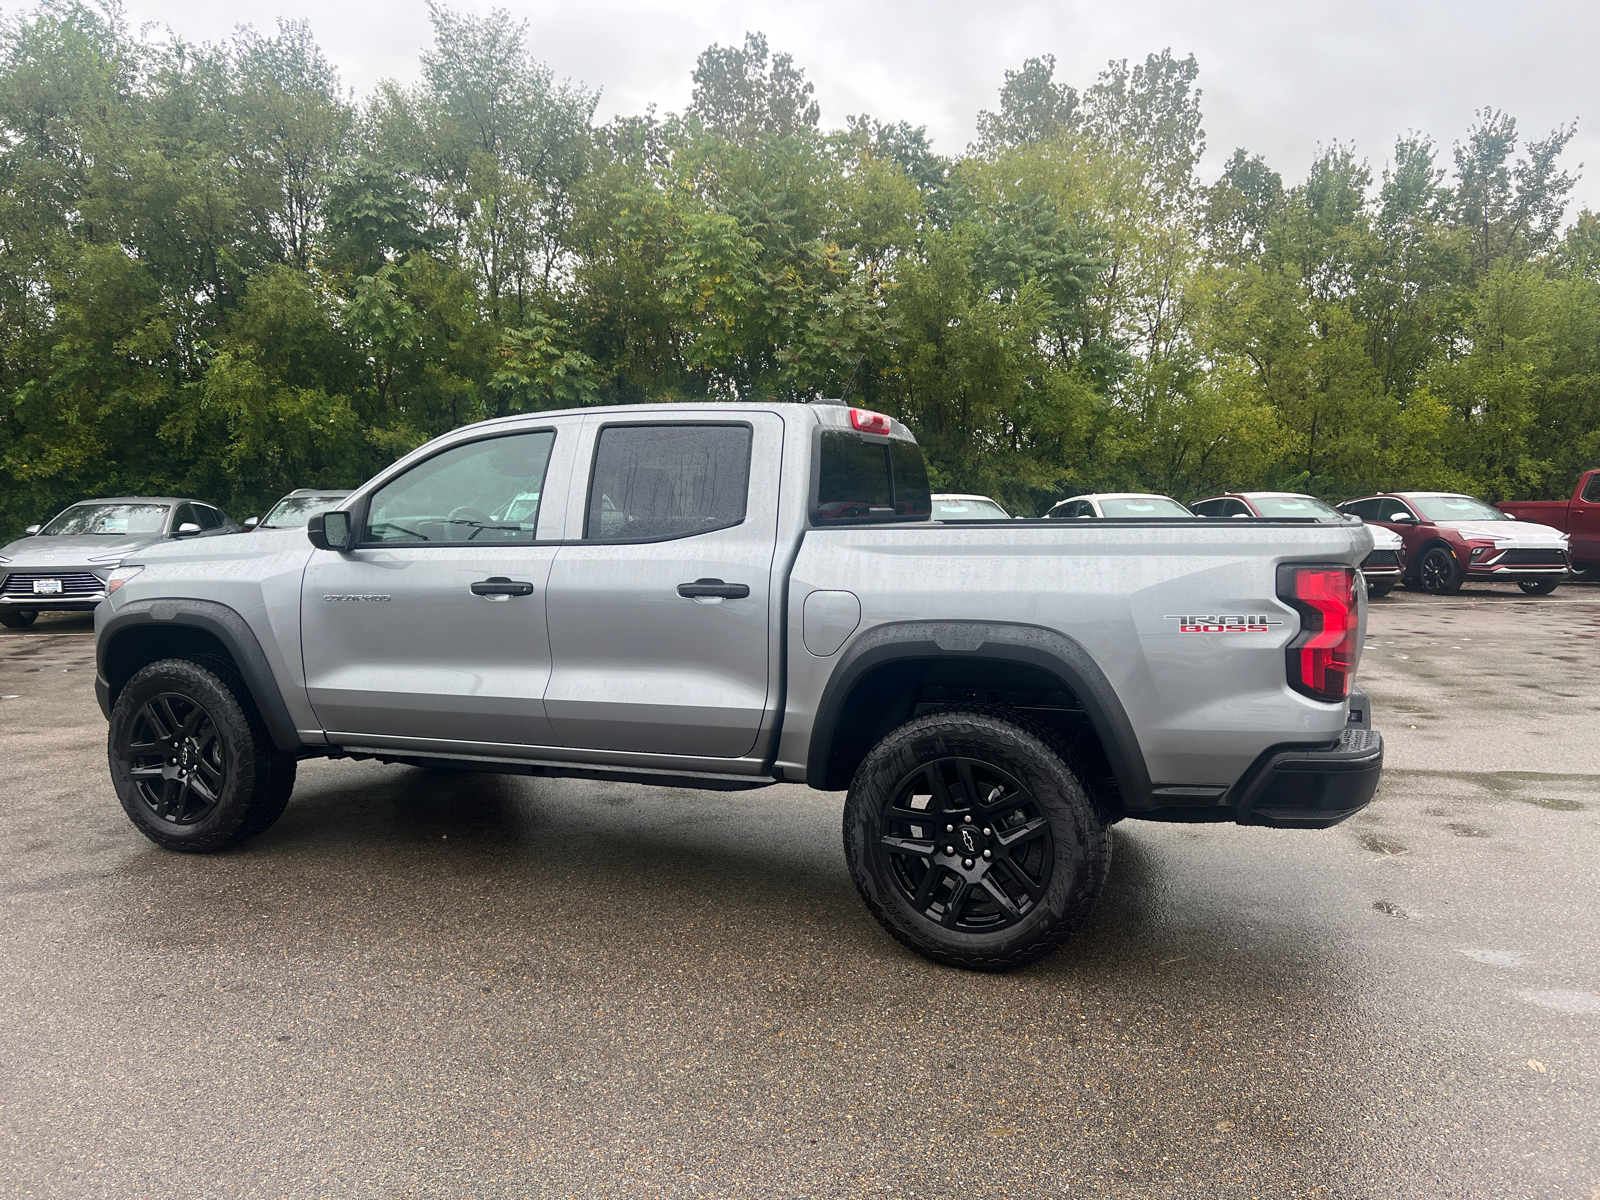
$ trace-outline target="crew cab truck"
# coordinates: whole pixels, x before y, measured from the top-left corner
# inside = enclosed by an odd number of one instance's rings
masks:
[[[872,914],[906,946],[946,964],[993,970],[1029,962],[1064,942],[1083,922],[1109,870],[1111,824],[1123,817],[1322,829],[1367,805],[1382,769],[1382,742],[1353,683],[1366,611],[1357,565],[1372,548],[1363,526],[1302,520],[932,521],[924,458],[907,428],[882,413],[821,404],[671,404],[532,414],[462,428],[420,447],[300,530],[270,530],[152,549],[117,570],[96,616],[98,696],[108,718],[111,778],[127,814],[148,838],[175,851],[220,851],[268,828],[287,804],[299,758],[369,758],[426,767],[742,790],[783,781],[846,792],[842,828],[849,869]]]
[[[1574,571],[1587,580],[1600,576],[1600,470],[1589,470],[1578,479],[1570,500],[1501,502],[1496,507],[1502,512],[1519,520],[1547,526],[1569,535],[1569,553]]]

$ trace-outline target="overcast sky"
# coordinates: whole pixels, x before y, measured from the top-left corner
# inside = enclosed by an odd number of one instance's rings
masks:
[[[669,0],[508,0],[505,6],[529,23],[529,45],[556,73],[601,91],[600,117],[640,111],[650,102],[674,111],[688,103],[695,56],[710,43],[737,44],[748,29],[764,31],[774,51],[789,51],[815,85],[825,127],[840,126],[852,112],[927,125],[937,150],[957,153],[972,139],[977,111],[994,107],[1004,71],[1032,55],[1055,54],[1058,80],[1085,88],[1109,58],[1136,59],[1164,47],[1198,57],[1209,150],[1203,169],[1212,177],[1236,145],[1261,154],[1290,181],[1300,179],[1319,142],[1350,141],[1378,174],[1396,137],[1411,128],[1432,135],[1447,155],[1482,106],[1500,107],[1517,117],[1521,133],[1540,138],[1558,123],[1580,120],[1564,164],[1595,163],[1577,188],[1577,204],[1600,209],[1600,85],[1596,78],[1600,4],[1567,0],[1438,3],[1157,0],[1056,0],[1052,3],[840,0],[800,3]],[[384,76],[409,82],[431,33],[423,0],[344,0],[336,4],[294,0],[126,0],[130,20],[168,25],[193,40],[219,40],[242,22],[270,31],[277,17],[306,18],[345,82],[362,94]],[[456,0],[460,10],[487,12],[489,0]]]

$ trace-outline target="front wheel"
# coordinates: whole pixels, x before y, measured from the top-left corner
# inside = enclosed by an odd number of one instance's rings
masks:
[[[1068,757],[1047,729],[1002,710],[948,710],[914,719],[889,734],[870,751],[853,778],[844,811],[844,842],[850,873],[870,911],[891,935],[922,956],[948,965],[977,970],[1004,970],[1033,962],[1058,948],[1082,927],[1104,883],[1111,858],[1111,835]]]
[[[1548,595],[1554,592],[1558,585],[1558,580],[1526,580],[1517,582],[1519,587],[1524,593],[1531,595]]]
[[[1422,590],[1434,595],[1448,595],[1458,592],[1462,583],[1462,573],[1455,555],[1447,548],[1436,545],[1424,553],[1417,566],[1417,580]]]
[[[195,854],[223,850],[266,830],[281,815],[294,785],[295,756],[277,751],[242,681],[226,659],[163,659],[139,670],[120,691],[110,719],[108,754],[113,784],[127,815],[146,837],[167,849]]]
[[[1389,594],[1395,586],[1395,582],[1391,580],[1379,583],[1369,583],[1368,588],[1369,599],[1374,599],[1381,598]]]
[[[39,612],[31,610],[0,609],[0,626],[16,629],[26,628],[32,625],[37,618]]]

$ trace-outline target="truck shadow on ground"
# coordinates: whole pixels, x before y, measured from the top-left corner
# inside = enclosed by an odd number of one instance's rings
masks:
[[[304,770],[295,798],[277,826],[256,840],[215,860],[143,855],[136,870],[181,891],[196,863],[226,862],[229,873],[312,880],[323,903],[388,905],[401,887],[413,914],[429,913],[427,937],[471,936],[472,916],[461,907],[492,895],[495,927],[547,945],[638,947],[642,923],[681,942],[692,928],[704,931],[706,954],[782,955],[798,931],[827,938],[832,952],[854,960],[940,971],[890,940],[867,913],[849,877],[840,842],[841,796],[790,786],[731,794],[429,770],[364,763],[317,763]],[[1083,930],[1063,950],[1011,977],[1100,989],[1148,989],[1151,980],[1226,976],[1232,991],[1282,996],[1335,974],[1350,934],[1311,878],[1280,853],[1276,868],[1260,865],[1292,839],[1337,836],[1211,827],[1165,827],[1126,821],[1115,826],[1113,864],[1104,892]],[[1343,878],[1323,880],[1322,892],[1343,892]],[[1248,873],[1238,869],[1242,856],[1256,863]]]

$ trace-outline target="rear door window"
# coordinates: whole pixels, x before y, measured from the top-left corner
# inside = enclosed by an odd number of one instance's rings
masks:
[[[616,425],[602,429],[597,442],[586,516],[585,539],[592,542],[653,541],[686,537],[740,525],[745,519],[749,483],[752,431],[748,424]]]

